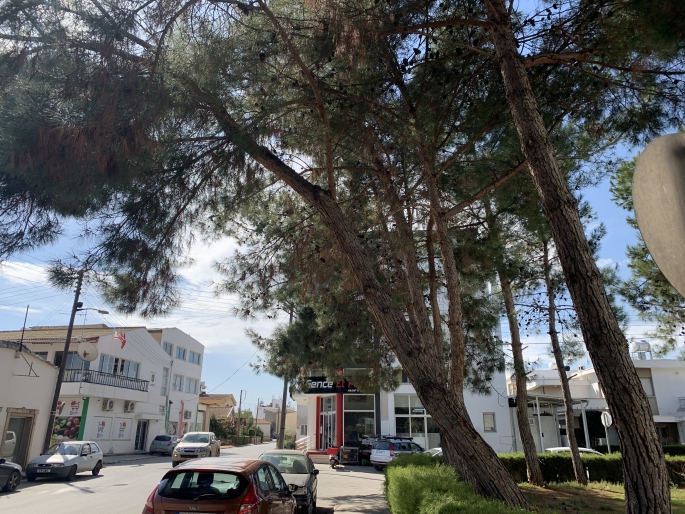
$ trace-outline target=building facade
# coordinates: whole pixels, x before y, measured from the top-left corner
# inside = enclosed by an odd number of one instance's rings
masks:
[[[148,329],[141,327],[114,328],[103,325],[88,325],[75,328],[68,355],[64,356],[64,345],[67,327],[33,327],[25,331],[24,342],[27,347],[46,361],[58,366],[63,358],[67,359],[53,434],[53,441],[79,438],[97,440],[105,453],[117,454],[148,450],[150,440],[157,435],[167,433],[182,436],[185,432],[195,430],[203,424],[199,417],[198,400],[201,390],[201,380],[204,346],[193,338],[176,328]],[[12,339],[18,337],[18,332],[0,332],[0,339]],[[80,356],[85,341],[97,350]]]
[[[30,460],[40,455],[45,437],[59,369],[34,354],[24,346],[14,342],[4,341],[0,338],[0,457],[25,467]]]
[[[399,387],[393,391],[384,391],[374,394],[365,394],[353,385],[343,380],[336,382],[330,381],[323,377],[311,377],[309,393],[293,395],[293,399],[301,406],[300,419],[307,415],[307,428],[300,426],[299,436],[306,439],[304,445],[311,451],[324,451],[328,446],[353,445],[360,444],[364,438],[376,435],[389,435],[413,438],[415,442],[426,449],[441,446],[441,440],[438,426],[422,404],[413,387],[404,376]],[[493,375],[491,395],[481,395],[465,392],[466,406],[475,427],[481,435],[496,452],[510,452],[514,450],[514,439],[510,422],[504,373]]]
[[[685,361],[670,359],[645,359],[635,358],[633,362],[649,403],[660,440],[662,444],[685,444]],[[600,421],[601,413],[609,410],[605,397],[593,368],[585,369],[581,366],[578,370],[567,371],[574,407],[574,419],[571,425],[579,438],[579,444],[587,446],[608,444],[618,447],[618,438],[614,427],[610,426],[606,431]],[[559,433],[559,441],[563,446],[568,445],[566,435],[567,425],[563,411],[563,400],[559,376],[557,369],[535,370],[527,387],[530,396],[529,405],[529,415],[532,425],[537,417],[549,426],[539,432],[552,437],[555,431]],[[542,448],[547,448],[556,445],[554,441],[543,441]],[[510,382],[507,386],[511,395],[515,394],[514,384]],[[539,418],[536,414],[537,409],[541,412],[547,418]],[[536,436],[536,445],[540,438]]]

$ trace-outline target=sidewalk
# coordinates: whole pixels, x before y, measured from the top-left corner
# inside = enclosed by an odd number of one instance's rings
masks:
[[[157,455],[152,455],[145,453],[137,453],[133,454],[125,454],[109,455],[105,454],[103,457],[103,465],[115,464],[123,462],[130,462],[143,460],[147,460],[155,458],[162,457]]]

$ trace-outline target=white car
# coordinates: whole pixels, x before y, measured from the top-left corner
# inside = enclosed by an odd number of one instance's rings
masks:
[[[390,461],[394,460],[397,456],[402,454],[423,453],[424,449],[417,444],[412,442],[412,438],[396,437],[380,438],[374,443],[370,458],[371,463],[377,471],[382,471]]]
[[[89,471],[96,477],[102,468],[103,458],[103,452],[96,443],[91,441],[64,441],[53,445],[49,448],[48,452],[32,460],[26,468],[26,476],[28,481],[33,481],[39,477],[58,477],[73,480],[77,473]]]
[[[547,448],[545,451],[554,453],[569,452],[570,454],[571,450],[570,447],[555,447],[551,448]],[[582,453],[598,455],[603,455],[603,454],[595,450],[582,447],[578,447],[579,452]]]

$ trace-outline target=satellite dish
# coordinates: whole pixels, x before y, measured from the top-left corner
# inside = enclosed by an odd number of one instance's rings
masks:
[[[685,296],[685,223],[685,133],[678,133],[660,137],[649,143],[638,159],[635,169],[633,181],[633,201],[637,224],[647,247],[656,264],[667,279],[680,294]]]
[[[93,361],[97,358],[99,353],[96,345],[88,341],[84,341],[79,344],[77,350],[79,355],[83,360],[88,361]]]

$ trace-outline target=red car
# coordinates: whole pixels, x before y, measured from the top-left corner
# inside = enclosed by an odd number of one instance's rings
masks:
[[[274,465],[266,461],[218,457],[198,459],[184,462],[166,473],[159,484],[148,497],[142,514],[210,514],[292,514],[296,513],[297,503],[292,493],[298,489],[296,485],[287,485]]]

